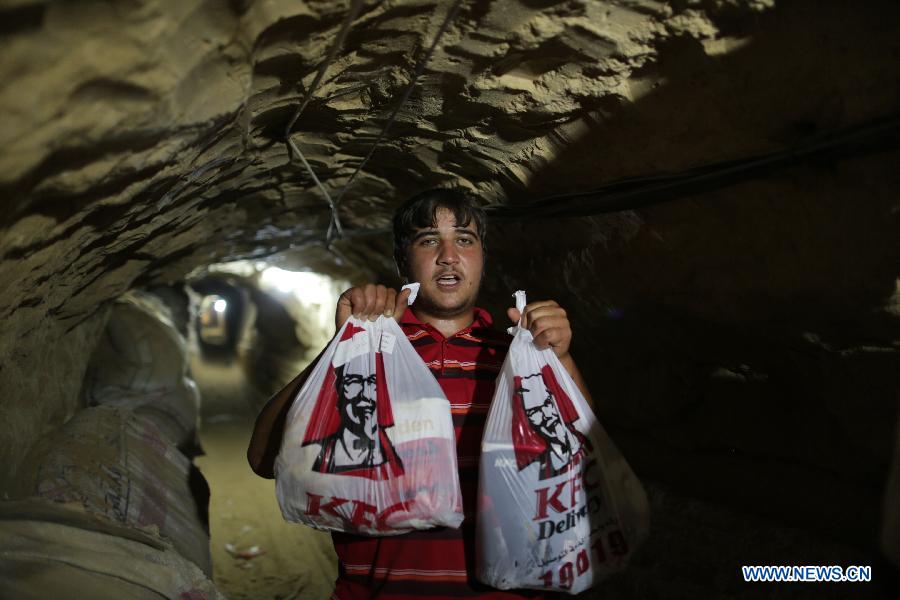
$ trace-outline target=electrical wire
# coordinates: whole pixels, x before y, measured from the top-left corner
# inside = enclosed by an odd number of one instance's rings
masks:
[[[803,144],[770,153],[706,164],[677,173],[647,176],[620,180],[591,190],[554,195],[520,205],[487,205],[485,209],[493,221],[579,217],[637,209],[728,186],[801,163],[824,159],[850,156],[878,149],[879,145],[894,145],[900,142],[900,115],[892,115],[817,137]]]
[[[493,204],[483,207],[490,221],[506,221],[584,217],[638,209],[679,199],[686,196],[722,188],[799,164],[828,159],[833,160],[867,153],[890,150],[900,145],[900,114],[895,114],[817,137],[803,144],[773,152],[742,158],[710,163],[672,174],[661,174],[623,179],[589,190],[555,195],[520,204]],[[390,227],[344,231],[345,238],[357,238],[382,235],[392,232]]]
[[[350,9],[343,19],[340,30],[331,45],[325,59],[320,65],[316,75],[300,104],[293,114],[285,128],[285,138],[290,150],[300,159],[304,167],[327,201],[330,209],[330,220],[326,235],[326,247],[330,246],[335,231],[339,237],[343,235],[343,231],[336,204],[291,136],[291,130],[313,96],[328,68],[334,61],[345,40],[351,26],[363,6],[363,0],[353,0]]]
[[[423,59],[419,61],[413,73],[412,78],[399,103],[394,109],[385,125],[363,159],[353,172],[335,200],[335,204],[339,206],[344,196],[358,174],[371,158],[385,137],[389,129],[408,100],[418,80],[428,63],[440,40],[457,14],[462,4],[462,0],[456,0],[448,11],[432,43],[424,55]]]

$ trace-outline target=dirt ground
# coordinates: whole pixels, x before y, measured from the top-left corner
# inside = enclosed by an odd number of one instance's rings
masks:
[[[211,487],[210,511],[211,543],[214,578],[222,593],[232,600],[270,599],[283,600],[295,598],[324,599],[330,596],[336,574],[336,560],[329,535],[301,525],[286,523],[282,518],[275,495],[274,481],[257,477],[247,466],[246,451],[255,416],[246,395],[256,393],[248,387],[237,366],[212,365],[193,360],[192,370],[200,388],[203,400],[203,421],[200,432],[201,442],[206,454],[195,461]],[[241,558],[233,555],[242,553],[246,556],[260,553],[253,558]]]

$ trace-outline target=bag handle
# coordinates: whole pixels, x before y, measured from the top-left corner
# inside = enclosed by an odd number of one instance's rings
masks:
[[[523,290],[518,290],[512,295],[515,299],[516,308],[520,313],[520,318],[518,323],[514,326],[508,328],[507,331],[509,335],[515,335],[516,329],[521,327],[521,317],[527,303],[526,298],[526,292]]]
[[[401,286],[401,294],[403,290],[410,289],[411,291],[407,301],[408,305],[412,305],[416,298],[421,284],[417,282],[415,283],[411,283]]]

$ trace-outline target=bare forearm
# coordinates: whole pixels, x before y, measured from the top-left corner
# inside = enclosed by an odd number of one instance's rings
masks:
[[[281,390],[270,398],[257,417],[247,453],[247,458],[252,470],[258,475],[265,478],[274,478],[274,462],[281,445],[287,414],[297,393],[308,378],[322,353]]]
[[[560,359],[560,361],[572,378],[582,395],[585,399],[592,410],[596,413],[596,409],[592,397],[584,380],[571,354],[567,354],[566,356]]]

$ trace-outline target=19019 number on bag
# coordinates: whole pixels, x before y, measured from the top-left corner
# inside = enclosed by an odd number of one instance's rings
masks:
[[[574,563],[570,561],[562,564],[558,570],[558,588],[569,589],[574,582],[575,578],[584,574],[590,567],[589,557],[586,549],[582,549],[576,556]],[[617,556],[623,556],[627,554],[628,550],[627,542],[621,532],[617,530],[609,533],[607,537],[610,554]],[[608,559],[603,546],[602,539],[598,539],[592,547],[598,563],[603,563]],[[554,570],[549,570],[540,576],[544,586],[548,588],[554,587]]]

